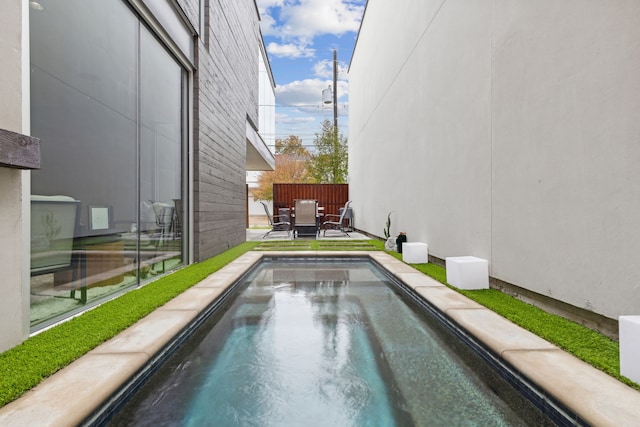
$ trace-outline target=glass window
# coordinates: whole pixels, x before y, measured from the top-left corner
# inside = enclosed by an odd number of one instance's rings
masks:
[[[31,114],[32,134],[41,138],[42,169],[32,173],[31,326],[39,326],[81,310],[107,296],[138,284],[179,265],[183,258],[183,247],[178,219],[183,214],[175,208],[181,206],[184,140],[182,131],[184,71],[122,1],[81,0],[42,1],[43,10],[31,10]]]
[[[168,53],[162,49],[150,32],[142,28],[140,35],[140,177],[141,242],[150,243],[140,247],[140,256],[143,263],[141,274],[163,272],[181,263],[181,250],[182,246],[179,220],[182,216],[182,182],[181,178],[182,150],[181,140],[182,130],[182,85],[183,71]]]

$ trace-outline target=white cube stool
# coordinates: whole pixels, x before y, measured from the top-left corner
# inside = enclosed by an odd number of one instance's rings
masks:
[[[446,263],[446,275],[448,283],[460,289],[470,290],[477,289],[489,289],[488,270],[488,261],[483,259],[471,256],[462,256],[460,257],[447,257],[445,261]]]
[[[619,316],[619,340],[620,362],[620,374],[637,383],[640,383],[640,316],[636,315],[630,315],[626,316]]]
[[[417,264],[418,263],[428,263],[428,246],[426,243],[416,242],[403,242],[402,247],[403,261],[407,263]]]

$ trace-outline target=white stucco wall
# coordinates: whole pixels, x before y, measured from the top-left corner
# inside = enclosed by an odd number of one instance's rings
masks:
[[[27,242],[29,231],[25,224],[29,224],[28,181],[28,172],[0,167],[0,269],[2,276],[0,285],[0,352],[18,344],[28,335],[29,321],[29,263]],[[28,133],[25,106],[22,94],[28,91],[28,67],[24,67],[28,56],[25,52],[28,44],[23,38],[27,28],[26,17],[28,3],[20,0],[8,0],[3,5],[0,17],[0,101],[0,128],[21,133]]]
[[[388,211],[392,213],[392,234],[406,230],[410,241],[426,241],[433,256],[475,255],[489,260],[491,276],[612,318],[640,312],[640,271],[635,260],[640,252],[640,56],[640,3],[633,0],[564,1],[407,0],[401,4],[369,0],[350,69],[350,192],[358,217],[358,228],[381,236]]]

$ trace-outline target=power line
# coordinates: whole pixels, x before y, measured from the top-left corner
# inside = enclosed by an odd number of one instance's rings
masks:
[[[333,111],[332,107],[326,107],[323,105],[310,104],[294,105],[288,106],[290,105],[267,104],[259,104],[259,107],[265,107],[288,108],[318,108],[324,110],[330,111],[331,112]],[[338,104],[339,107],[344,108],[348,108],[348,104],[344,103],[342,104]]]

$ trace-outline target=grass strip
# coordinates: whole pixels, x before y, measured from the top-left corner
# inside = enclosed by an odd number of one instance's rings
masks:
[[[384,243],[371,240],[327,240],[301,239],[299,240],[276,240],[258,243],[254,250],[261,251],[286,251],[307,250],[320,251],[325,250],[340,251],[359,250],[363,251],[376,250],[382,250]]]
[[[246,242],[206,261],[188,266],[103,304],[79,316],[30,338],[12,349],[0,354],[0,407],[16,399],[48,377],[99,345],[116,335],[170,300],[256,246],[256,242]]]
[[[379,250],[379,247],[371,243],[371,240],[338,240],[330,241],[321,240],[317,241],[317,250],[345,251],[353,250],[362,251],[366,251]]]
[[[41,381],[112,337],[249,250],[335,250],[339,248],[354,250],[363,247],[367,250],[384,250],[384,242],[376,240],[364,241],[349,241],[346,245],[336,241],[309,241],[246,242],[204,262],[191,265],[123,295],[77,317],[30,338],[18,346],[0,355],[0,407],[16,399]],[[411,265],[418,270],[530,331],[538,335],[604,372],[639,390],[640,386],[619,374],[619,350],[618,343],[588,328],[547,312],[496,290],[463,291],[446,284],[446,269],[433,263]],[[394,252],[387,253],[401,260],[403,255]]]
[[[598,369],[640,391],[640,385],[620,375],[619,354],[619,343],[600,333],[563,317],[549,313],[541,309],[495,289],[475,290],[462,290],[447,284],[446,279],[446,268],[432,263],[426,264],[411,264],[411,266],[476,302],[486,307],[523,328],[539,336]],[[389,253],[397,258],[401,259],[401,254]]]

